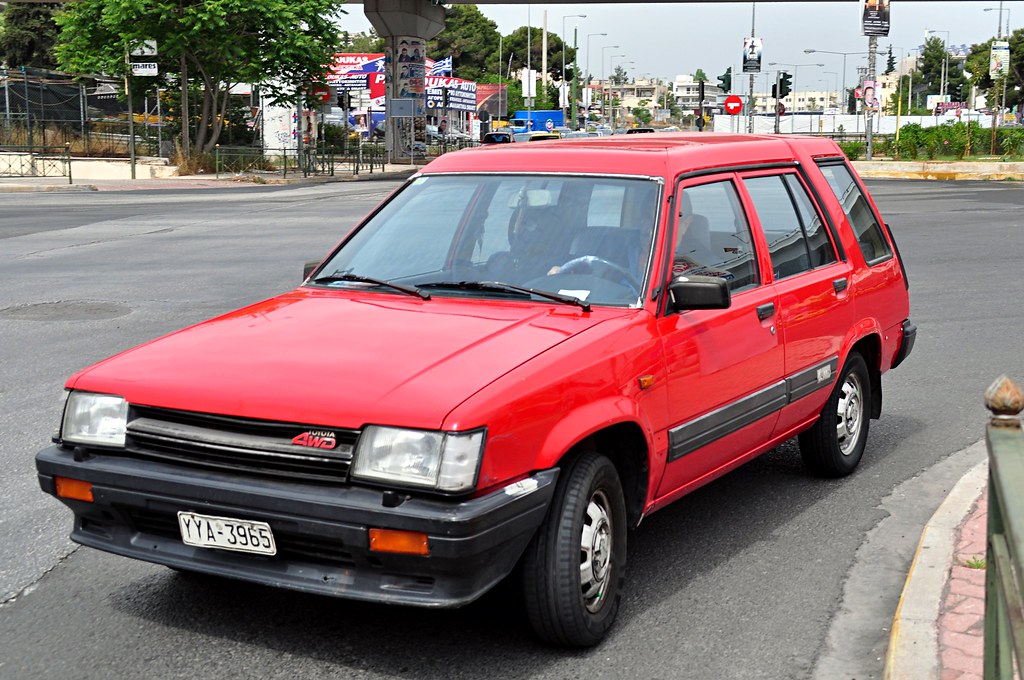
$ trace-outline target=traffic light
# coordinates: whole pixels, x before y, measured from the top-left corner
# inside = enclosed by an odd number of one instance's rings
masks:
[[[771,93],[772,98],[778,99],[777,85],[776,84],[772,84]]]
[[[720,75],[718,78],[720,88],[725,92],[731,92],[731,87],[732,67],[729,67],[724,74]]]
[[[792,76],[787,72],[782,71],[779,76],[779,87],[778,98],[784,98],[791,92],[792,80]]]

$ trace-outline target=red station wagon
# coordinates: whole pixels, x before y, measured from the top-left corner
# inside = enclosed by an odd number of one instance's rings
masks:
[[[581,647],[598,643],[614,621],[625,584],[628,528],[676,499],[795,436],[807,468],[824,477],[851,474],[864,453],[870,419],[881,416],[881,374],[903,362],[915,344],[904,269],[891,233],[858,177],[833,142],[812,138],[666,134],[489,146],[444,155],[415,175],[353,230],[295,290],[128,350],[71,376],[59,435],[36,459],[41,486],[74,511],[73,541],[95,548],[172,567],[344,598],[429,607],[458,607],[477,598],[520,566],[525,607],[541,639]]]

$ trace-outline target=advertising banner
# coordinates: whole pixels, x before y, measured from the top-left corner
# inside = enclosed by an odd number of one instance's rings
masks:
[[[864,6],[862,28],[863,35],[868,36],[888,36],[890,25],[890,15],[889,0],[864,0]]]
[[[864,81],[860,89],[862,94],[862,104],[864,112],[871,112],[878,113],[880,109],[880,101],[877,95],[876,86],[876,82],[872,81]]]
[[[477,112],[477,83],[456,78],[430,76],[426,77],[426,105],[428,109],[443,109],[470,112]],[[447,107],[444,101],[447,90]]]
[[[478,83],[476,87],[477,107],[477,114],[485,110],[491,118],[503,118],[508,115],[507,108],[507,86],[503,84],[486,84]]]
[[[761,73],[762,48],[762,39],[753,37],[745,37],[743,45],[743,54],[742,61],[744,73]]]
[[[990,54],[989,77],[994,78],[1009,73],[1009,43],[1006,41],[993,41]]]

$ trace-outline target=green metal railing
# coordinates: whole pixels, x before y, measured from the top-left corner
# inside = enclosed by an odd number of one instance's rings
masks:
[[[344,148],[307,146],[300,152],[295,149],[282,148],[276,149],[236,148],[216,146],[215,151],[215,169],[218,179],[221,173],[228,174],[262,176],[280,176],[285,180],[289,174],[301,173],[304,177],[315,176],[332,176],[339,172],[358,175],[364,172],[383,171],[386,155],[383,145],[375,143],[361,143]]]
[[[70,185],[72,181],[70,146],[66,143],[63,148],[57,147],[46,149],[37,146],[32,148],[5,147],[0,153],[0,176],[13,177],[59,177],[66,176]]]
[[[984,676],[986,680],[1020,678],[1024,663],[1024,600],[1022,596],[1022,560],[1024,553],[1024,439],[1020,415],[1024,407],[1024,394],[1016,383],[1003,376],[993,383],[985,393],[986,405],[993,414],[986,433],[989,456],[989,478],[984,646]]]

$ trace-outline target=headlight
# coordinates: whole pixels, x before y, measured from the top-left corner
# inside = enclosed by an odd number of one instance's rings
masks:
[[[124,447],[125,438],[128,404],[122,397],[118,396],[72,391],[68,396],[64,411],[61,433],[62,440],[73,443],[89,444]]]
[[[449,433],[370,426],[361,434],[356,450],[352,476],[359,479],[381,481],[453,492],[465,491],[473,488],[484,443],[484,431],[480,430],[468,433]]]

